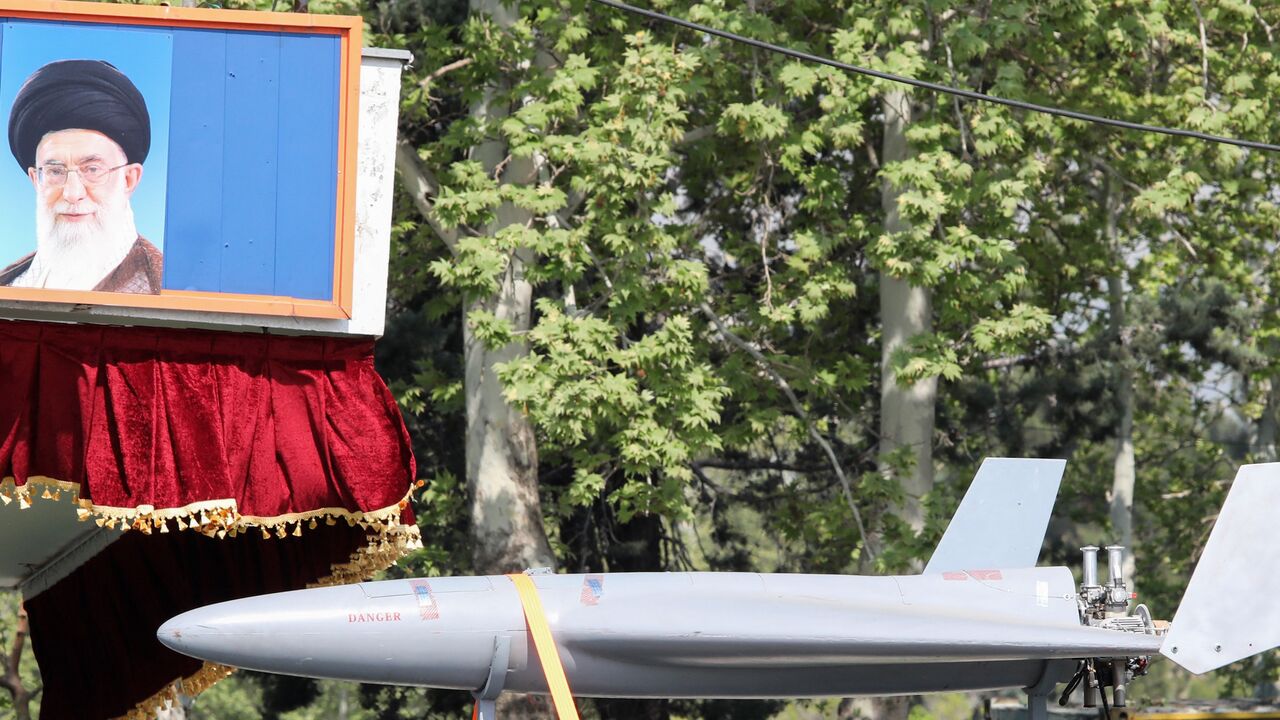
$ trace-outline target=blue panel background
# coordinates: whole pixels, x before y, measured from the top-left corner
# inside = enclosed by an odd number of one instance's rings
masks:
[[[333,237],[336,210],[331,203],[327,212],[322,211],[318,198],[335,198],[337,190],[337,122],[339,107],[337,94],[317,92],[312,82],[300,81],[311,78],[316,69],[331,68],[336,81],[340,60],[339,46],[328,37],[287,38],[280,48],[280,108],[295,120],[280,123],[278,133],[277,215],[275,258],[275,287],[278,294],[296,297],[332,299],[333,242],[317,249],[311,237]],[[307,258],[308,262],[297,262],[298,257]]]
[[[3,21],[4,44],[0,46],[0,121],[6,130],[0,141],[0,268],[35,249],[34,191],[28,176],[14,161],[7,140],[8,116],[20,86],[32,72],[50,61],[61,59],[101,59],[112,63],[135,83],[147,103],[152,125],[152,142],[141,181],[131,200],[139,233],[166,252],[165,217],[169,145],[170,71],[174,31],[164,28],[126,27],[16,19]]]
[[[152,117],[153,141],[133,203],[140,231],[165,251],[164,289],[273,295],[332,301],[337,180],[337,139],[341,38],[333,35],[165,28],[37,21],[14,19],[0,25],[0,122],[5,122],[17,89],[31,71],[55,57],[95,57],[109,60],[129,76],[145,95]],[[34,249],[33,193],[27,176],[12,163],[6,171],[7,143],[0,142],[0,218],[0,267]]]
[[[277,175],[278,167],[279,75],[280,37],[273,35],[234,33],[227,36],[225,129],[227,141],[224,147],[224,207],[237,209],[224,215],[223,230],[224,259],[219,289],[223,291],[251,293],[274,285]]]
[[[336,36],[183,30],[174,30],[173,148],[183,160],[171,162],[167,254],[164,288],[277,295],[332,301],[336,197],[338,84],[341,42]]]
[[[174,34],[174,49],[170,163],[174,167],[172,199],[168,209],[166,234],[172,239],[165,258],[163,288],[183,290],[216,290],[221,279],[224,164],[223,158],[225,59],[226,33],[211,31],[184,31]]]

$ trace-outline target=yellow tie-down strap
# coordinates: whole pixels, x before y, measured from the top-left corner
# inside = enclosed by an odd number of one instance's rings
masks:
[[[580,720],[559,655],[558,650],[553,638],[534,582],[527,574],[508,574],[515,587],[519,596],[528,628],[532,636],[557,715],[560,720]]]

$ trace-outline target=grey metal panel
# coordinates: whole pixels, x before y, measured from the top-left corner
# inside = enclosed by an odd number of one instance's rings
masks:
[[[1193,673],[1203,673],[1280,645],[1280,546],[1280,462],[1241,466],[1171,624],[1162,654]]]
[[[977,569],[1001,569],[1031,567],[1036,564],[1054,502],[1065,467],[1065,459],[986,458],[980,468],[924,571],[928,573]]]

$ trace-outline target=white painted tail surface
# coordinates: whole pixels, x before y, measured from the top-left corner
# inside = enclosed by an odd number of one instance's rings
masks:
[[[1035,567],[1066,463],[1061,459],[986,458],[983,462],[925,569],[925,574],[981,569],[1011,569]]]
[[[1280,463],[1244,465],[1240,468],[1175,615],[1160,653],[1197,675],[1280,646]]]

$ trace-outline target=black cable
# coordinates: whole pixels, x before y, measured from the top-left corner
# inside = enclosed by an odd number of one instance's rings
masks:
[[[1059,698],[1058,704],[1061,706],[1066,706],[1069,700],[1071,694],[1081,682],[1085,675],[1087,670],[1086,661],[1081,661],[1074,675],[1065,687]]]
[[[606,6],[695,30],[791,57],[877,78],[974,100],[989,102],[1025,110],[1126,129],[1184,137],[1280,153],[1280,145],[1213,135],[1185,129],[1163,127],[1112,119],[1064,109],[1004,98],[883,72],[838,61],[713,28],[653,11],[635,7],[615,0],[592,0]]]
[[[1102,707],[1100,718],[1100,720],[1110,720],[1111,716],[1111,711],[1107,701],[1106,688],[1099,681],[1099,686],[1098,691]]]

